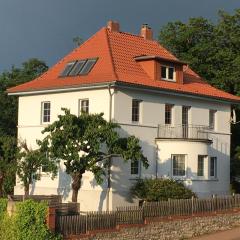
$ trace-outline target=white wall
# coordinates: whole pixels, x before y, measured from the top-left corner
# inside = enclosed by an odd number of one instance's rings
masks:
[[[170,94],[156,94],[133,90],[117,89],[113,96],[112,118],[122,126],[121,135],[124,136],[134,135],[139,138],[145,155],[148,158],[150,165],[148,169],[141,168],[140,176],[144,178],[159,175],[165,175],[169,170],[160,164],[168,160],[174,150],[180,152],[184,149],[188,150],[188,155],[192,155],[189,166],[194,173],[196,166],[196,154],[205,151],[210,155],[219,157],[218,163],[219,181],[208,181],[204,180],[192,181],[189,185],[199,192],[212,194],[210,193],[214,190],[219,193],[227,192],[229,188],[229,160],[230,138],[230,105],[203,100],[173,96]],[[78,114],[78,99],[89,98],[89,107],[90,113],[98,113],[103,112],[106,119],[109,120],[109,94],[108,89],[99,89],[97,90],[89,90],[67,93],[25,96],[19,98],[19,110],[18,133],[19,138],[26,139],[28,144],[33,147],[36,147],[36,139],[40,139],[44,136],[41,133],[44,127],[41,123],[41,101],[51,101],[51,122],[57,119],[57,115],[61,113],[61,107],[70,108],[72,114]],[[164,152],[163,159],[157,159],[158,152],[155,140],[157,136],[157,124],[164,124],[165,113],[165,103],[169,103],[174,104],[173,113],[173,124],[181,124],[182,112],[182,105],[191,106],[189,114],[189,124],[198,125],[208,125],[209,121],[208,117],[209,109],[213,109],[217,110],[216,119],[216,130],[219,134],[212,134],[213,145],[202,144],[186,143],[161,142],[160,148],[164,147]],[[130,174],[130,162],[124,163],[121,159],[117,158],[113,160],[111,181],[112,187],[110,191],[110,208],[114,208],[118,206],[130,204],[136,201],[130,197],[129,190],[130,186],[135,182],[136,176]],[[85,173],[83,177],[83,184],[79,196],[79,201],[81,204],[81,210],[102,210],[106,209],[106,181],[102,186],[98,186],[90,173]],[[34,193],[37,194],[63,193],[67,202],[71,199],[71,179],[64,172],[64,168],[62,165],[58,176],[55,180],[51,180],[48,176],[43,176],[41,181],[37,182],[34,187]],[[140,118],[141,120],[139,124],[133,124],[131,120],[132,102],[133,98],[142,100]],[[14,191],[19,194],[23,192],[19,182]],[[190,181],[185,181],[186,185]]]
[[[41,102],[46,101],[51,101],[51,123],[57,119],[57,115],[64,113],[61,110],[62,107],[70,109],[71,113],[78,115],[78,103],[79,99],[89,99],[89,113],[104,113],[104,118],[108,120],[109,118],[109,96],[108,89],[100,89],[96,90],[89,90],[74,92],[56,94],[36,95],[19,97],[18,126],[18,139],[26,140],[28,145],[33,148],[37,148],[36,139],[41,139],[45,136],[40,132],[48,125],[41,124]],[[81,210],[106,210],[106,197],[102,190],[106,191],[106,181],[101,186],[97,185],[92,174],[88,172],[83,175],[82,186],[78,196],[78,200],[80,203]],[[63,164],[60,165],[58,176],[53,180],[47,175],[43,173],[41,180],[36,182],[30,189],[30,193],[35,194],[59,194],[63,195],[63,201],[71,201],[71,178],[65,172],[65,168]],[[15,188],[15,194],[23,194],[23,189],[18,179],[17,180],[17,184]]]
[[[149,169],[141,168],[141,177],[156,177],[156,168],[158,176],[166,176],[171,170],[169,163],[169,159],[173,153],[184,153],[188,155],[188,160],[189,176],[185,179],[185,184],[191,188],[201,196],[208,196],[212,194],[225,194],[229,192],[230,172],[230,126],[229,122],[230,118],[230,105],[221,103],[213,102],[209,100],[191,99],[182,97],[172,96],[169,94],[160,94],[148,93],[141,91],[137,91],[122,89],[116,92],[114,96],[115,103],[114,106],[114,119],[121,124],[123,135],[132,134],[140,138],[144,153],[147,157],[150,163]],[[217,134],[210,134],[210,140],[214,140],[212,144],[205,142],[190,142],[186,141],[182,142],[165,141],[157,142],[159,150],[157,148],[155,140],[157,136],[157,124],[165,124],[165,103],[174,104],[173,111],[173,125],[177,125],[182,123],[182,106],[190,106],[189,115],[189,124],[209,126],[209,109],[217,110],[216,117],[216,130]],[[218,159],[218,179],[197,179],[193,176],[196,175],[197,154],[202,154],[210,156],[216,156]],[[114,190],[121,190],[124,196],[124,190],[130,187],[134,181],[135,176],[131,176],[130,171],[130,163],[124,164],[120,161],[113,166],[112,185]],[[142,100],[140,108],[140,120],[139,124],[132,123],[131,116],[132,99],[138,99]],[[113,202],[117,205],[122,205],[126,204],[127,197],[121,197],[113,195]],[[208,175],[208,162],[205,165],[205,171]],[[121,189],[123,184],[118,184],[117,178],[123,183],[124,189]],[[159,153],[162,158],[156,158]],[[127,200],[129,204],[131,200]]]

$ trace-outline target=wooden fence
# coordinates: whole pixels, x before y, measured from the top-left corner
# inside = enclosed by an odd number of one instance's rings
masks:
[[[43,201],[47,202],[49,206],[53,207],[62,203],[62,196],[60,195],[31,195],[27,196],[21,195],[10,195],[9,198],[9,200],[16,201],[23,201],[29,199],[33,199],[35,201],[39,202]]]
[[[240,195],[233,196],[217,197],[209,199],[198,199],[194,198],[190,199],[168,200],[169,201],[150,202],[144,203],[142,207],[135,206],[123,207],[119,207],[116,211],[88,212],[82,214],[56,215],[56,231],[64,235],[75,235],[84,234],[89,231],[100,230],[114,229],[121,224],[143,224],[146,219],[156,217],[160,218],[174,216],[191,216],[195,214],[219,212],[240,208]]]

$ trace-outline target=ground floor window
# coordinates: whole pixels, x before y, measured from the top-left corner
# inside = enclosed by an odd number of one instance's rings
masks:
[[[134,175],[138,175],[139,173],[139,161],[131,161],[131,174]]]
[[[185,161],[186,155],[182,154],[173,154],[172,157],[172,168],[173,176],[185,176],[186,174],[186,165]]]
[[[217,157],[210,157],[210,177],[215,177],[216,179],[217,175]]]
[[[197,176],[204,176],[204,162],[205,156],[203,155],[198,155],[198,165],[197,172]]]

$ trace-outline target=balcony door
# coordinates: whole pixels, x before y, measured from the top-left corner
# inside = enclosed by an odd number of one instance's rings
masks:
[[[188,106],[182,106],[182,134],[183,138],[188,138],[189,136],[189,111],[190,107]]]

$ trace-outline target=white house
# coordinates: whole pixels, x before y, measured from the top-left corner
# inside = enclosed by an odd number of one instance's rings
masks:
[[[82,111],[93,113],[103,112],[106,119],[118,122],[121,126],[123,135],[134,135],[140,139],[143,150],[151,166],[145,170],[140,164],[124,163],[119,159],[114,159],[111,169],[111,185],[109,189],[106,182],[100,186],[96,184],[91,173],[86,173],[83,178],[81,189],[78,196],[81,210],[99,210],[114,209],[118,206],[130,204],[134,201],[129,194],[129,189],[136,178],[155,177],[168,177],[181,180],[199,196],[209,196],[213,194],[229,194],[230,172],[230,129],[231,105],[240,102],[240,98],[214,88],[207,83],[184,63],[180,61],[152,38],[152,30],[146,25],[142,25],[140,36],[120,31],[118,22],[109,21],[107,27],[104,27],[79,47],[75,49],[40,77],[24,84],[8,89],[9,95],[19,95],[18,137],[26,140],[29,145],[36,148],[36,139],[43,139],[41,132],[45,126],[57,119],[62,107],[69,108],[73,114],[78,114]],[[30,192],[34,194],[62,194],[65,201],[69,201],[71,197],[71,178],[64,173],[64,165],[60,165],[58,177],[53,180],[43,170],[41,180],[32,185]],[[23,194],[23,188],[18,181],[15,187],[15,194]]]

